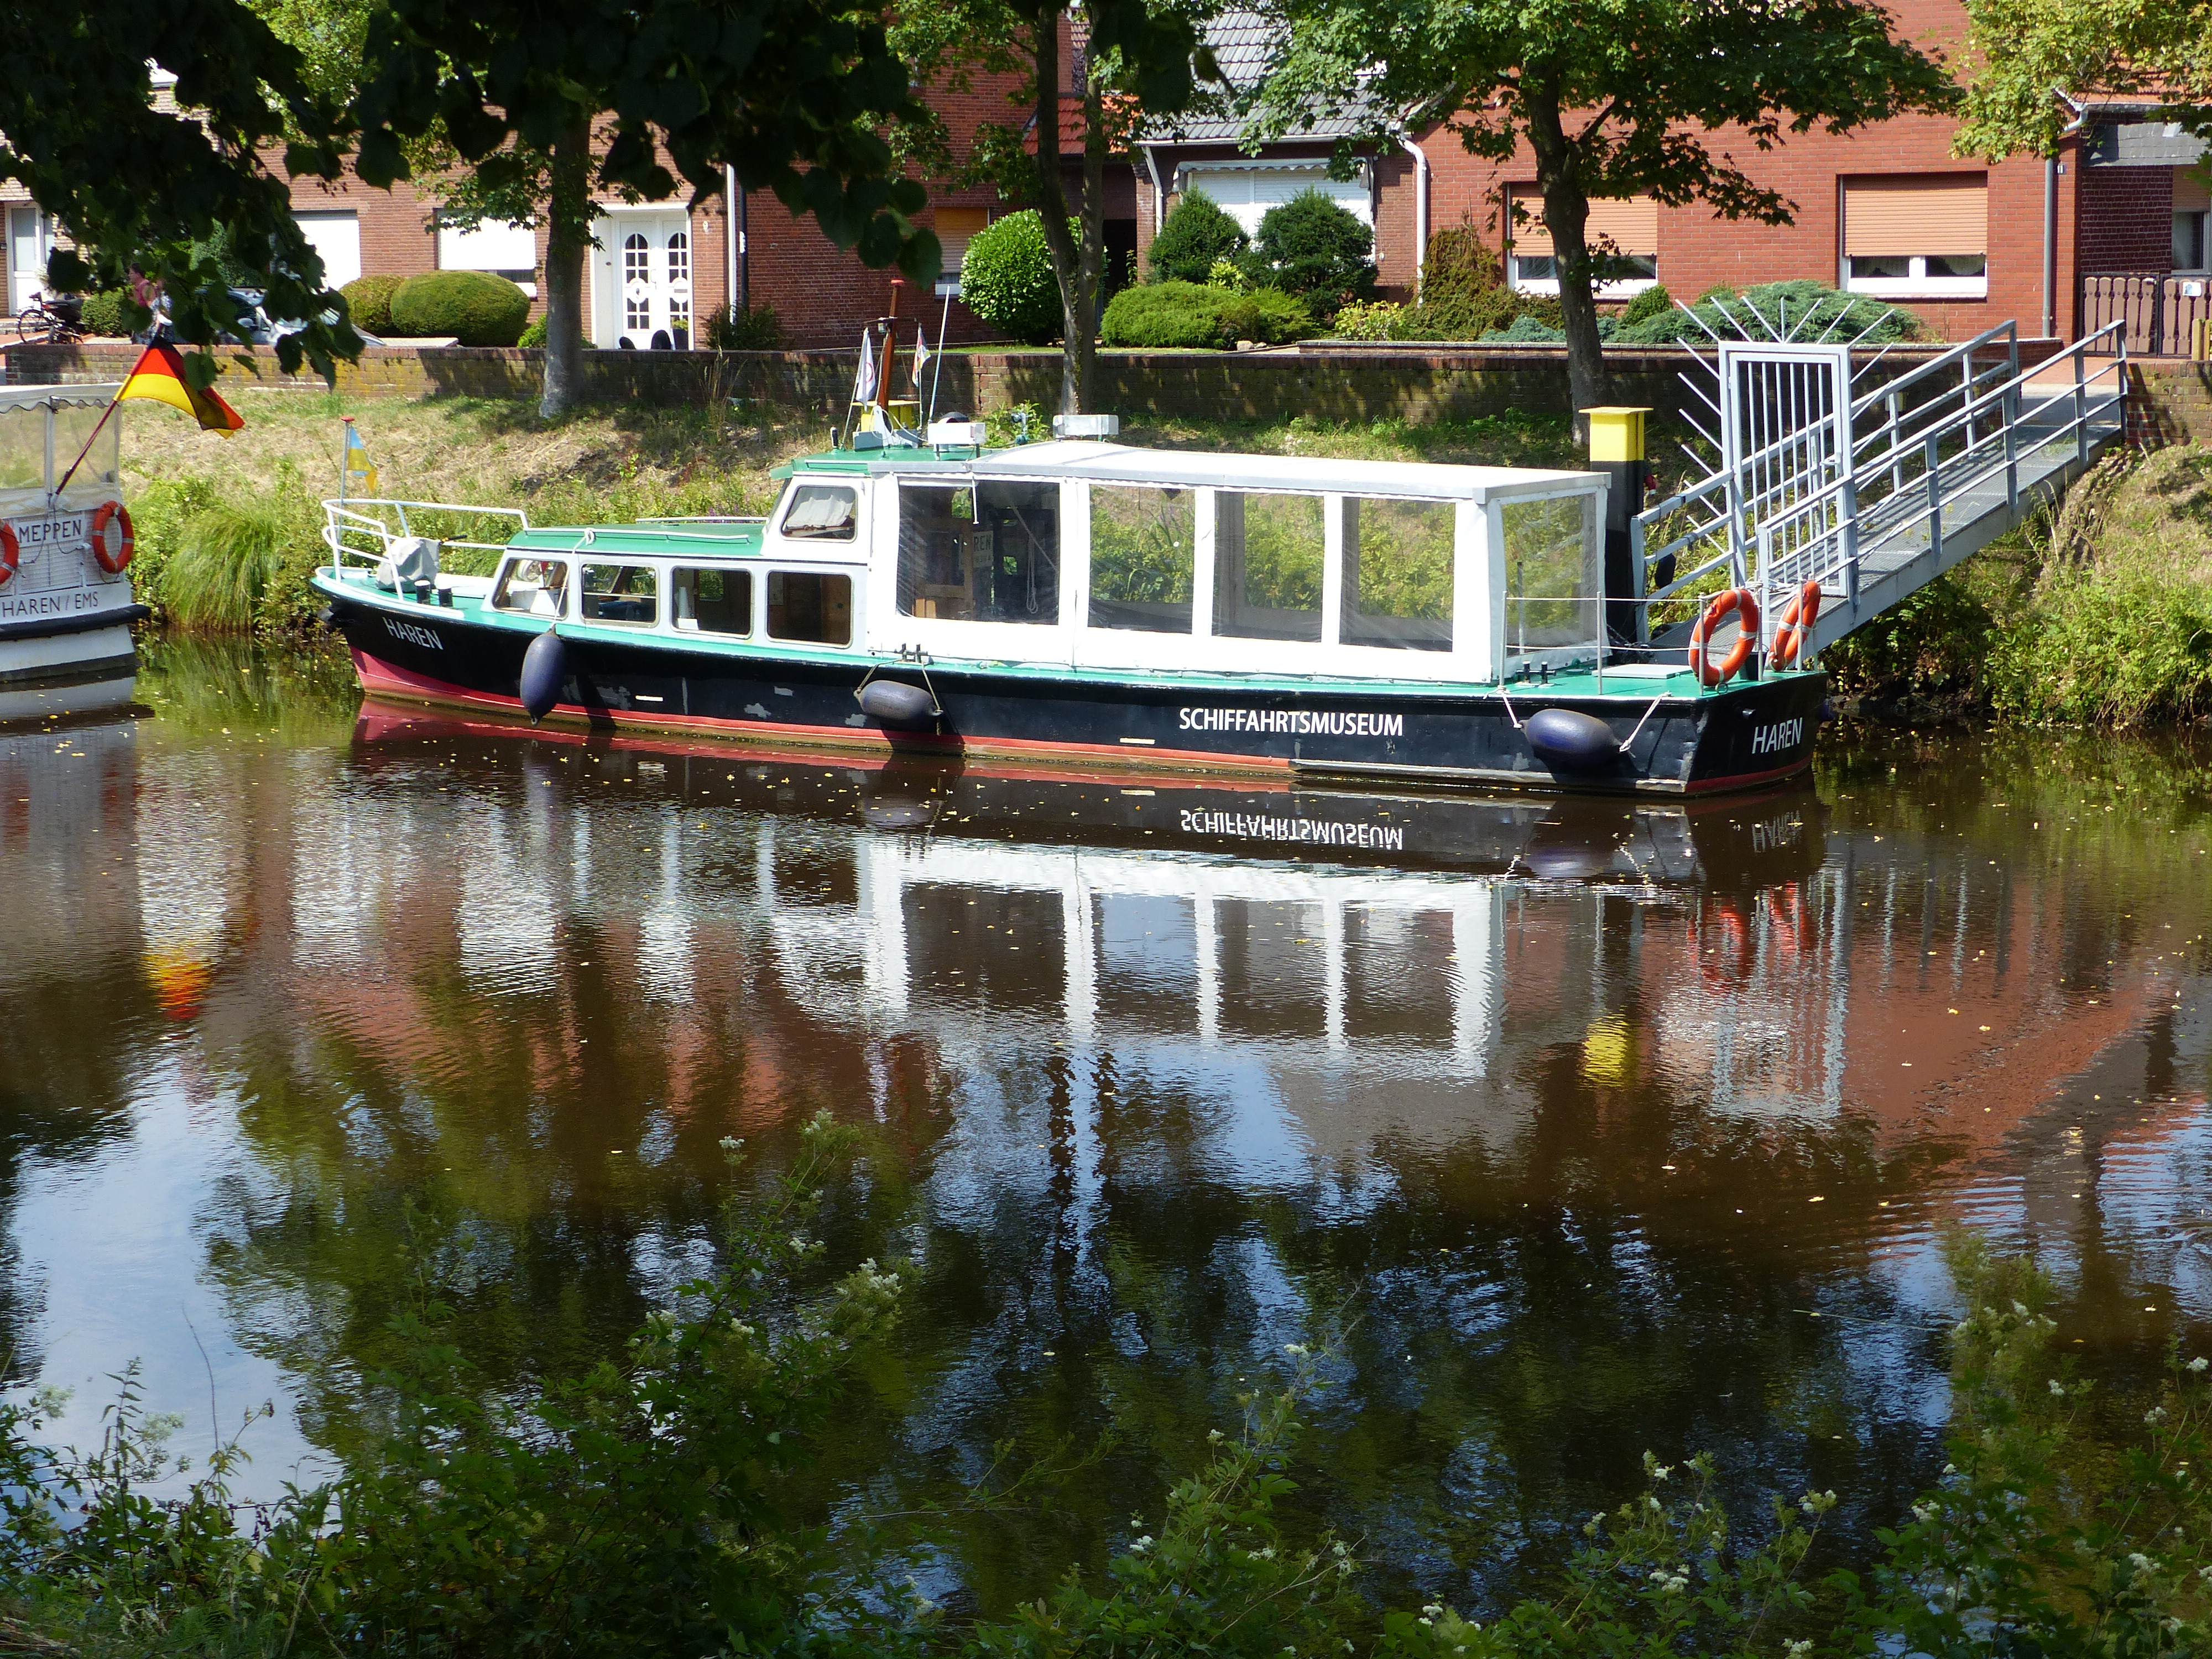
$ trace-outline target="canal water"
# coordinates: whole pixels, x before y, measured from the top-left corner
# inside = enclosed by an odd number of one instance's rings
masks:
[[[431,1263],[487,1383],[514,1387],[607,1352],[710,1251],[731,1135],[772,1169],[817,1111],[864,1128],[866,1156],[823,1218],[833,1262],[900,1256],[915,1264],[903,1334],[823,1451],[823,1501],[845,1516],[910,1510],[1056,1456],[1085,1467],[1035,1506],[946,1522],[929,1570],[953,1605],[998,1611],[1115,1549],[1296,1343],[1320,1353],[1296,1504],[1361,1540],[1376,1596],[1492,1606],[1590,1511],[1635,1490],[1640,1455],[1713,1451],[1747,1514],[1769,1492],[1835,1488],[1849,1554],[1942,1467],[1948,1228],[2037,1250],[2069,1289],[2063,1340],[2091,1366],[2126,1369],[2212,1327],[2212,750],[2108,737],[1833,734],[1810,787],[1698,805],[1193,787],[1186,779],[886,767],[490,727],[359,703],[343,660],[173,641],[153,646],[129,702],[0,730],[0,1319],[13,1376],[73,1389],[59,1433],[88,1443],[130,1361],[189,1453],[266,1401],[246,1487],[270,1493],[357,1438],[410,1251]]]

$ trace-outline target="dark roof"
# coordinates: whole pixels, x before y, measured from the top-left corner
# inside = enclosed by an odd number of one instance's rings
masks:
[[[1219,14],[1206,25],[1206,37],[1228,82],[1228,88],[1212,88],[1193,108],[1146,122],[1138,141],[1144,143],[1237,142],[1243,137],[1243,125],[1230,108],[1235,98],[1255,89],[1264,77],[1281,47],[1282,25],[1255,10],[1232,9]],[[1341,113],[1318,121],[1310,127],[1284,134],[1283,143],[1332,140],[1355,134],[1362,129],[1362,121]]]

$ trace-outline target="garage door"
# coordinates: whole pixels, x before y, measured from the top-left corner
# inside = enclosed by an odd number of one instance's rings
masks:
[[[1358,180],[1333,180],[1328,177],[1325,166],[1318,162],[1310,167],[1186,167],[1180,173],[1181,189],[1203,192],[1224,209],[1249,234],[1256,232],[1261,219],[1268,210],[1307,190],[1318,190],[1353,213],[1363,223],[1372,224],[1371,206],[1367,186]]]
[[[306,212],[295,214],[297,223],[322,260],[325,270],[325,285],[331,289],[341,288],[362,276],[361,243],[358,215],[351,211],[336,212]]]

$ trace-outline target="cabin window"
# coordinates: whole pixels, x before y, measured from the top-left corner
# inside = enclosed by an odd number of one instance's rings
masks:
[[[1090,627],[1163,633],[1189,633],[1192,625],[1194,569],[1195,493],[1193,489],[1097,486],[1091,491]]]
[[[907,487],[901,491],[896,607],[902,616],[970,621],[976,616],[976,555],[981,544],[972,488]]]
[[[911,485],[902,489],[896,604],[901,615],[942,619],[1056,625],[1059,620],[1059,487],[1055,484],[977,482],[972,486]]]
[[[854,538],[857,514],[857,491],[850,486],[799,483],[792,489],[779,529],[786,538],[849,542]]]
[[[775,571],[769,574],[767,586],[767,633],[775,640],[842,646],[849,644],[852,632],[852,580],[847,575],[811,572]]]
[[[1598,542],[1595,529],[1595,497],[1587,495],[1504,502],[1501,508],[1506,578],[1506,637],[1510,653],[1591,645],[1601,637],[1603,588]]]
[[[750,571],[677,567],[671,573],[674,627],[680,630],[740,636],[750,635],[752,621],[752,574]]]
[[[1274,495],[1220,491],[1216,494],[1216,557],[1212,632],[1219,636],[1319,643],[1322,637],[1322,602],[1325,547],[1323,500],[1318,495]]]
[[[509,562],[493,594],[492,607],[534,616],[557,617],[565,614],[565,594],[568,574],[568,563],[561,560],[518,559]]]
[[[647,565],[620,565],[587,562],[582,566],[580,605],[581,617],[586,620],[642,625],[653,625],[659,617],[659,585],[656,569]]]
[[[1442,652],[1451,648],[1456,513],[1453,503],[1374,498],[1347,498],[1346,501],[1340,639],[1342,644]]]

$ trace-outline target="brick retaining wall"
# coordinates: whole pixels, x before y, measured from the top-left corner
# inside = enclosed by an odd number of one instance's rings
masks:
[[[1297,349],[1235,353],[1099,353],[1097,398],[1102,410],[1126,416],[1269,421],[1296,413],[1346,422],[1397,418],[1416,422],[1564,410],[1568,398],[1565,348],[1553,345],[1445,349],[1316,345]],[[854,376],[854,350],[763,353],[586,352],[583,383],[589,399],[691,406],[737,397],[781,408],[841,410]],[[534,401],[539,393],[540,354],[537,350],[453,348],[372,348],[338,370],[337,390],[350,396],[465,396]],[[947,354],[935,402],[939,412],[988,413],[1028,402],[1048,410],[1057,404],[1060,360],[1055,351],[1011,351]],[[97,344],[69,347],[19,345],[5,349],[9,381],[18,384],[118,380],[136,361],[137,347]],[[1689,351],[1662,348],[1609,353],[1617,399],[1670,414],[1692,399],[1679,377],[1693,365]],[[284,375],[269,349],[225,351],[224,395],[325,389],[313,372]],[[1880,374],[1899,373],[1944,347],[1891,348]],[[2046,348],[2037,343],[2022,352],[2032,362]]]

